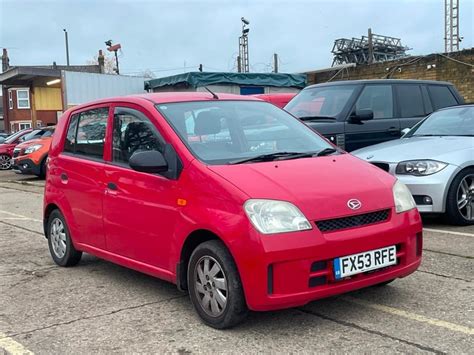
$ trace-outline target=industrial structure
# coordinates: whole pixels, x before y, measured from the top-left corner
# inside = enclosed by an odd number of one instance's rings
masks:
[[[250,22],[243,17],[241,18],[242,24],[242,33],[239,39],[239,54],[237,60],[237,66],[238,72],[249,73],[249,63],[248,40],[248,36],[249,30],[248,26]]]
[[[462,39],[459,35],[459,0],[445,0],[445,53],[459,51],[459,43]]]
[[[367,36],[363,36],[360,38],[351,38],[353,39],[344,38],[336,39],[332,51],[334,57],[332,66],[347,64],[351,63],[360,64],[368,64],[396,59],[407,56],[406,51],[411,48],[402,45],[400,38],[386,36],[373,34],[369,28]]]

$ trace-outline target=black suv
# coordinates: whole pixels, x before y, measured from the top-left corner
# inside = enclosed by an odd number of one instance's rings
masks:
[[[445,107],[464,103],[463,99],[452,84],[447,82],[414,80],[381,79],[375,80],[342,81],[313,85],[305,88],[286,105],[285,109],[302,120],[311,127],[345,150],[350,151],[371,145],[398,138],[402,135],[401,131],[406,128],[410,128],[427,115],[435,110]]]

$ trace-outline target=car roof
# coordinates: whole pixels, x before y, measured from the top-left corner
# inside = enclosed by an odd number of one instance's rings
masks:
[[[447,85],[452,86],[453,84],[449,82],[442,81],[426,80],[402,79],[366,79],[362,80],[349,80],[329,82],[317,84],[312,85],[305,88],[304,90],[315,87],[328,86],[340,85],[371,84],[422,84],[443,85]]]
[[[153,93],[139,94],[106,98],[89,102],[87,103],[75,106],[71,109],[75,110],[94,105],[107,103],[120,102],[135,102],[142,100],[150,101],[156,104],[198,101],[215,101],[212,94],[208,92],[164,92],[160,93]],[[229,100],[252,101],[263,101],[259,99],[251,96],[222,93],[215,93],[220,98],[217,100]]]
[[[459,108],[471,107],[474,108],[474,103],[469,103],[465,104],[462,104],[450,106],[442,108],[439,109],[434,112],[437,112],[447,110]]]

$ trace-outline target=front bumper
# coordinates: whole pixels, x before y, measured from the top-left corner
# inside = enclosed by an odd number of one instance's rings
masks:
[[[339,294],[366,287],[396,278],[404,277],[415,271],[421,263],[422,227],[420,215],[416,209],[397,215],[393,209],[388,220],[380,223],[327,233],[321,233],[316,227],[309,231],[260,236],[262,248],[248,250],[245,255],[236,258],[249,308],[258,311],[265,311],[304,305],[314,300]],[[383,269],[356,275],[336,281],[333,275],[332,262],[334,258],[385,247],[397,245],[397,264]]]
[[[421,204],[417,200],[417,208],[422,213],[445,213],[446,197],[452,177],[456,174],[457,166],[449,165],[439,172],[431,175],[425,176],[399,175],[394,175],[408,187],[413,196],[428,196],[432,199],[432,204]]]
[[[15,173],[29,175],[35,175],[39,176],[41,173],[41,164],[36,164],[33,160],[26,158],[19,157],[17,158],[13,158],[13,163],[12,168]]]

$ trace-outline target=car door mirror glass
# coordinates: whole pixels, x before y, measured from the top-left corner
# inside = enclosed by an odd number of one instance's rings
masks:
[[[363,121],[372,120],[374,117],[373,111],[370,109],[358,109],[360,110],[356,110],[350,117],[351,121],[355,122],[359,122]]]
[[[162,153],[158,151],[154,150],[148,151],[137,151],[130,157],[129,162],[130,167],[134,170],[142,172],[151,173],[159,173],[164,172],[168,170],[168,165]]]
[[[411,128],[404,128],[401,132],[402,136],[406,135],[409,131],[410,133]]]

